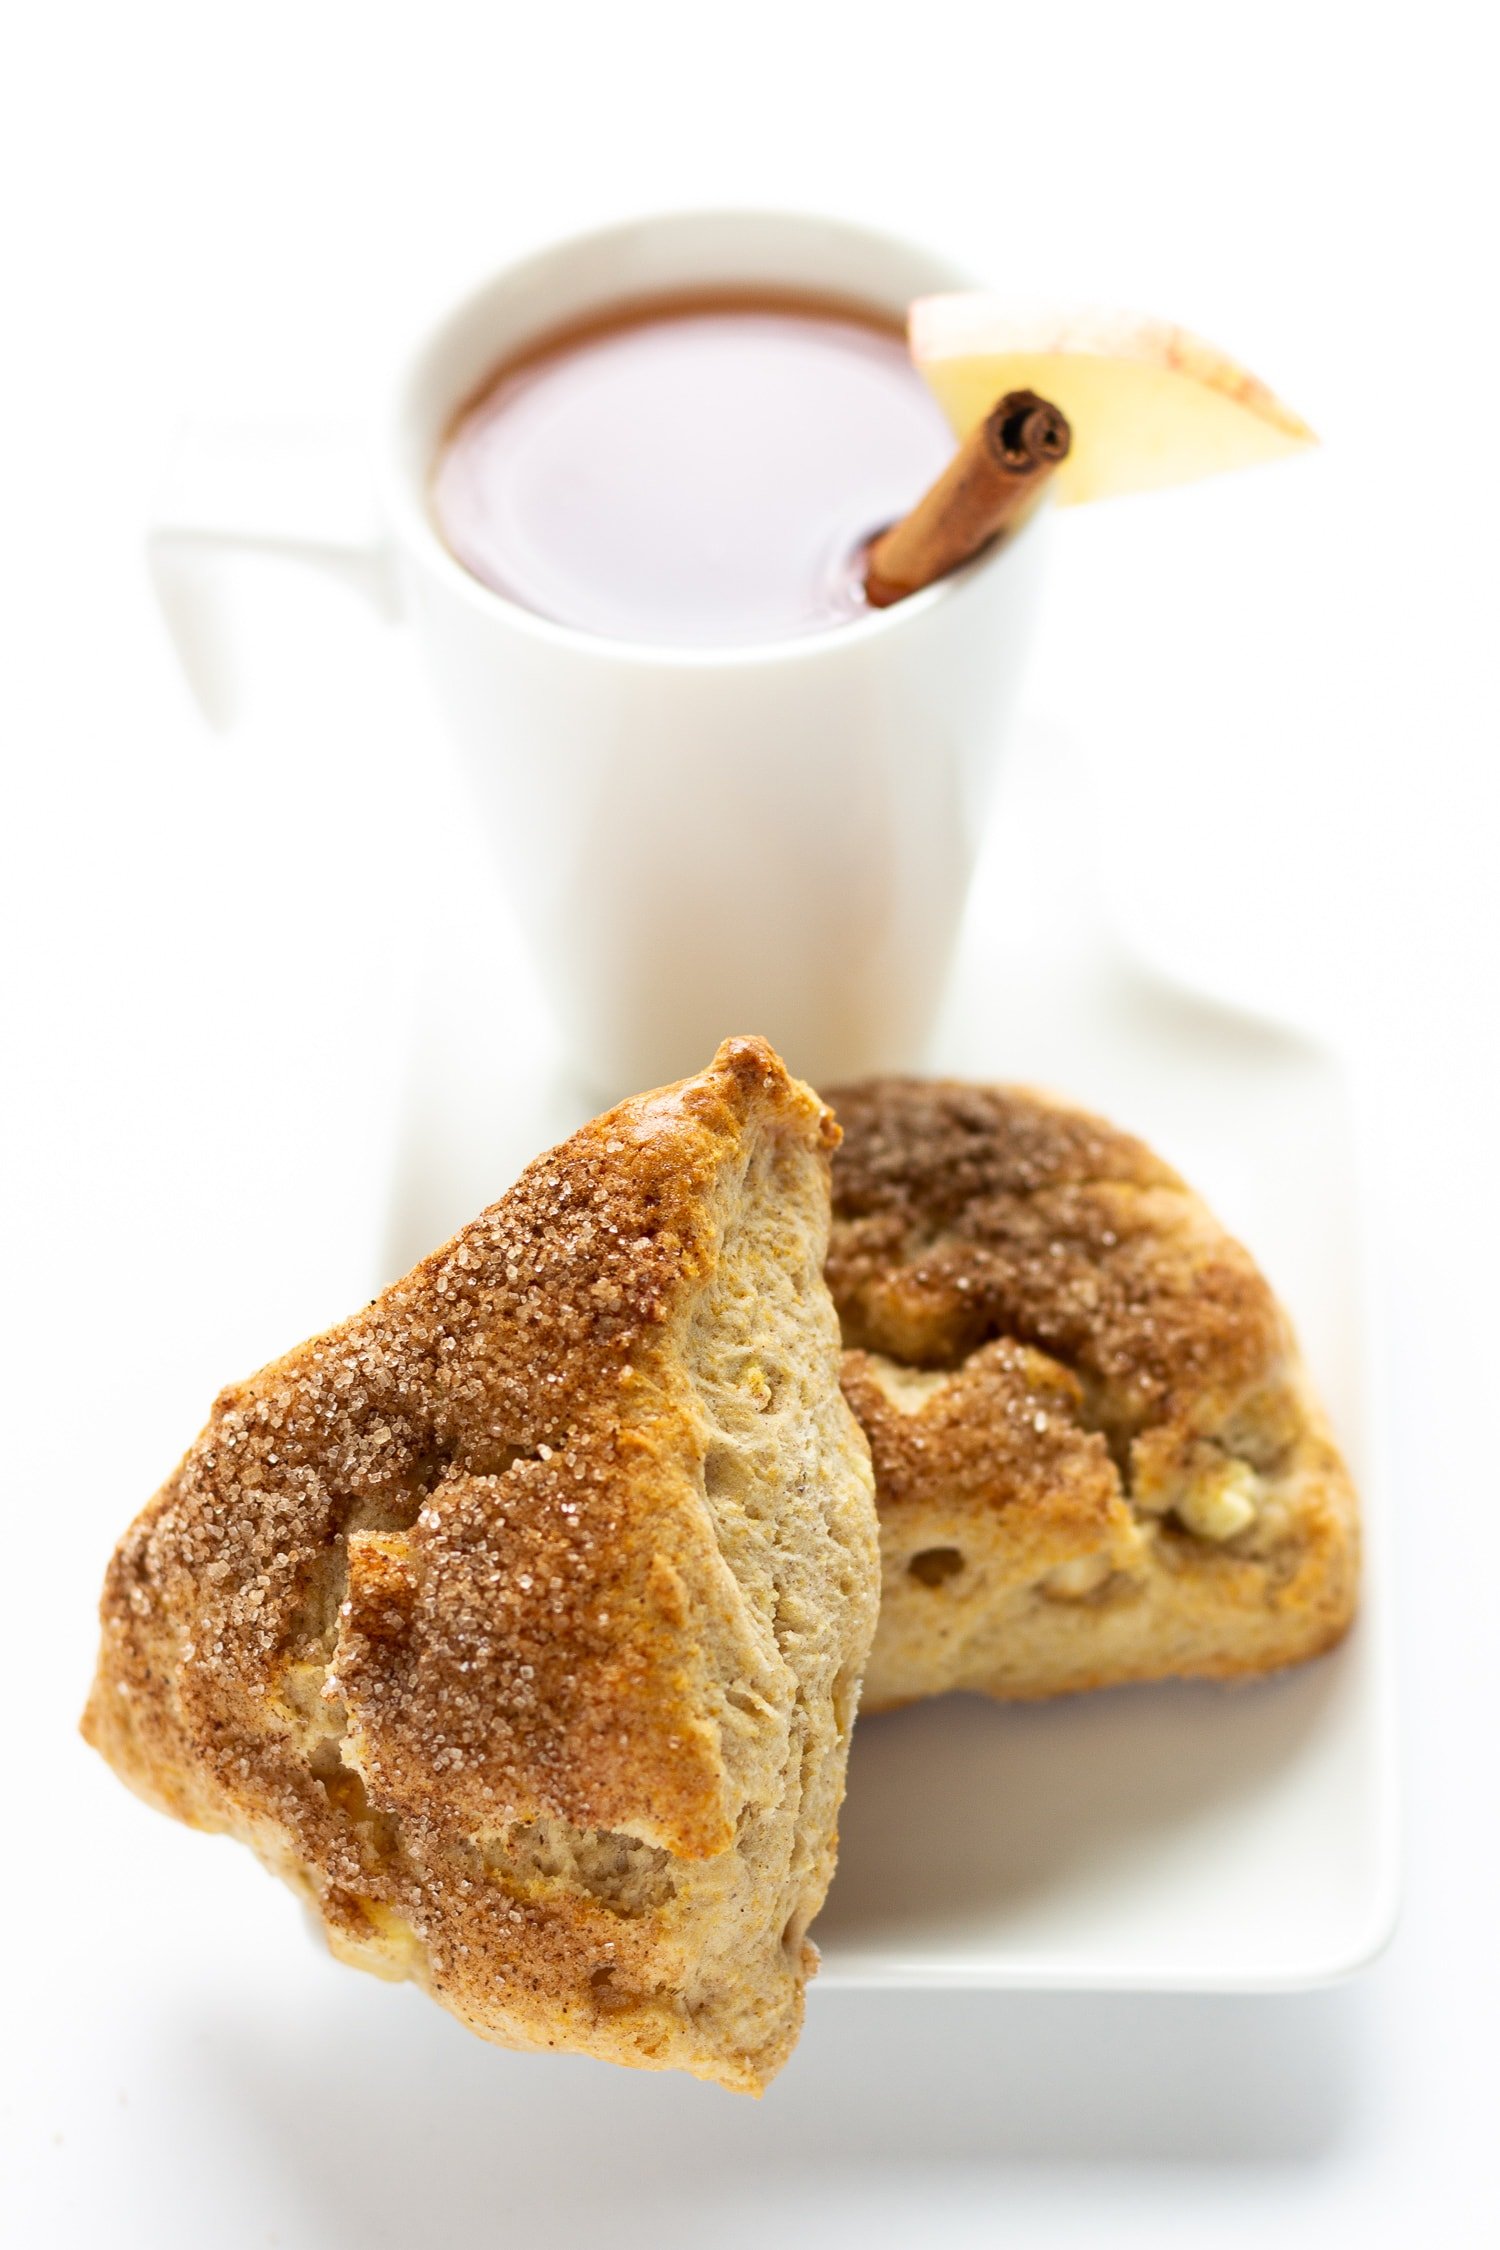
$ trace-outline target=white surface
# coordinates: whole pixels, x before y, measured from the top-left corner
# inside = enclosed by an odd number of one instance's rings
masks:
[[[880,1717],[857,1730],[841,1832],[839,1877],[817,1929],[831,1983],[1248,1990],[1311,1985],[1361,1968],[1389,1937],[1398,1892],[1386,1489],[1362,1288],[1367,1274],[1351,1117],[1338,1069],[1311,1045],[1167,988],[1122,961],[1079,915],[1026,974],[1019,934],[1048,925],[1037,825],[1024,822],[1021,800],[1034,774],[1055,805],[1067,745],[1045,733],[1002,801],[1015,824],[986,869],[999,914],[972,918],[970,964],[983,961],[1004,1001],[982,1012],[973,984],[954,997],[942,1063],[960,1072],[992,1072],[1000,1052],[1010,1075],[1069,1090],[1141,1131],[1179,1165],[1259,1255],[1289,1306],[1365,1497],[1367,1570],[1359,1627],[1330,1661],[1255,1691],[1169,1685],[1006,1710],[967,1698]]]
[[[905,18],[770,0],[749,19],[684,5],[527,11],[264,6],[246,14],[144,3],[29,12],[0,79],[8,328],[0,435],[7,1101],[7,1936],[0,2225],[27,2250],[557,2242],[1034,2245],[1485,2244],[1494,2237],[1494,1765],[1500,1517],[1491,1492],[1497,1223],[1495,523],[1492,79],[1468,5],[1424,11],[1057,5],[1033,23],[941,0]],[[674,198],[819,202],[925,235],[1020,290],[1143,303],[1236,348],[1326,434],[1324,456],[1260,478],[1070,518],[1029,696],[1094,759],[1087,804],[1054,842],[1057,879],[1108,893],[1153,958],[1353,1039],[1367,1088],[1395,1475],[1407,1876],[1403,1924],[1383,1960],[1341,1991],[1255,1999],[814,1992],[803,2046],[762,2106],[696,2086],[487,2052],[422,2002],[325,1964],[305,1943],[295,1907],[236,1849],[190,1836],[134,1807],[71,1735],[92,1652],[91,1601],[111,1538],[198,1425],[216,1386],[358,1300],[391,1159],[415,937],[438,920],[454,800],[409,649],[340,594],[247,585],[244,651],[266,683],[240,736],[208,740],[182,691],[146,595],[139,536],[177,408],[206,395],[292,410],[349,396],[389,298],[441,290],[525,240]]]

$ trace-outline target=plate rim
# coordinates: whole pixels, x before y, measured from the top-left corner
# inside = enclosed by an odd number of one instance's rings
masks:
[[[1372,1190],[1370,1111],[1374,1096],[1356,1057],[1329,1036],[1265,1015],[1258,1022],[1285,1035],[1330,1072],[1348,1117],[1357,1423],[1359,1441],[1360,1592],[1355,1628],[1367,1646],[1362,1696],[1369,1699],[1374,1850],[1367,1899],[1343,1944],[1287,1949],[1281,1962],[1245,1971],[1214,1965],[1120,1968],[1071,1962],[1065,1956],[958,1963],[877,1955],[867,1948],[822,1955],[812,1991],[953,1990],[1273,1995],[1326,1989],[1347,1982],[1374,1964],[1392,1943],[1400,1923],[1405,1873],[1392,1556],[1394,1537],[1386,1335],[1376,1307],[1384,1304],[1385,1248]],[[1194,987],[1190,990],[1231,1017],[1246,1012]],[[1138,963],[1148,978],[1160,972]],[[809,1935],[818,1943],[816,1919]]]

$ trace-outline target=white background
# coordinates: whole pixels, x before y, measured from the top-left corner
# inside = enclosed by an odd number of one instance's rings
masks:
[[[1494,81],[1478,7],[842,5],[321,5],[137,5],[30,9],[0,72],[0,181],[8,339],[0,357],[0,738],[5,766],[6,1326],[4,2201],[16,2245],[458,2245],[558,2241],[773,2243],[1488,2243],[1500,2234],[1496,2189],[1497,1274],[1496,424]],[[1067,521],[1031,691],[1035,709],[1086,743],[1096,779],[1059,877],[1104,888],[1141,943],[1219,988],[1335,1029],[1357,1054],[1372,1106],[1399,1527],[1408,1907],[1395,1946],[1356,1986],[1263,2001],[813,1994],[803,2047],[761,2106],[694,2085],[488,2052],[426,2004],[320,1963],[249,1858],[137,1810],[71,1732],[91,1663],[94,1589],[111,1541],[196,1428],[216,1387],[356,1301],[377,1258],[417,939],[437,897],[457,802],[408,650],[339,593],[297,584],[246,588],[247,723],[214,740],[188,704],[150,608],[139,547],[155,472],[182,408],[354,407],[405,313],[528,243],[630,209],[713,200],[819,205],[925,236],[1017,292],[1134,303],[1181,319],[1246,357],[1325,434],[1315,463]],[[506,1022],[525,1014],[524,970],[507,964]],[[376,2037],[398,2009],[410,2044]]]

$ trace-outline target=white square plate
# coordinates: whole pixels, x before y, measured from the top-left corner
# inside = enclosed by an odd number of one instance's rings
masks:
[[[959,1696],[860,1722],[852,1757],[837,1877],[817,1929],[826,1986],[1276,1990],[1334,1981],[1372,1958],[1392,1931],[1397,1894],[1393,1733],[1384,1581],[1386,1530],[1354,1122],[1345,1076],[1333,1056],[1300,1034],[1219,1005],[1140,967],[1092,917],[1087,886],[1051,883],[1042,806],[1012,789],[981,882],[936,1062],[951,1073],[1043,1084],[1138,1131],[1177,1166],[1259,1258],[1290,1310],[1363,1494],[1367,1567],[1359,1623],[1339,1652],[1300,1671],[1246,1686],[1174,1685],[1126,1689],[1024,1708]],[[588,1113],[587,1098],[561,1084],[525,977],[478,866],[435,937],[383,1265],[393,1275],[498,1194],[526,1159]]]

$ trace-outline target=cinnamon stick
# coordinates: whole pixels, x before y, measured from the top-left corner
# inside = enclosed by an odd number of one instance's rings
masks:
[[[865,589],[870,605],[884,608],[911,595],[963,565],[1003,531],[1013,531],[1037,503],[1051,473],[1068,454],[1071,442],[1070,426],[1061,411],[1031,391],[1008,392],[966,439],[939,478],[906,516],[875,539],[867,555]]]

